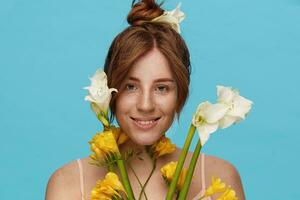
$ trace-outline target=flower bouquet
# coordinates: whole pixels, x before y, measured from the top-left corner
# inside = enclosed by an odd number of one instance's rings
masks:
[[[207,101],[200,104],[199,105],[194,115],[183,147],[178,161],[168,163],[160,169],[163,178],[169,187],[166,200],[171,200],[176,193],[176,199],[185,200],[190,186],[195,167],[202,147],[207,141],[212,133],[219,128],[224,129],[244,119],[250,110],[252,105],[251,101],[239,95],[238,91],[229,87],[217,86],[217,103],[213,104]],[[130,183],[125,166],[125,162],[134,153],[129,151],[122,155],[118,147],[127,141],[127,135],[121,129],[112,125],[108,115],[110,101],[112,92],[117,92],[116,88],[108,88],[106,74],[99,68],[91,79],[91,85],[84,88],[89,91],[89,95],[84,98],[89,101],[92,109],[103,126],[103,131],[96,134],[90,142],[90,148],[93,153],[90,157],[94,162],[90,163],[100,167],[106,167],[108,172],[104,179],[97,182],[91,194],[91,199],[95,200],[104,199],[127,199],[131,200],[135,199]],[[167,137],[163,136],[156,143],[146,148],[149,155],[153,162],[152,171],[143,185],[128,162],[127,164],[133,172],[141,188],[139,199],[144,195],[145,199],[148,199],[144,190],[153,173],[156,168],[156,161],[159,157],[173,152],[176,147]],[[203,199],[212,195],[220,193],[218,200],[236,200],[237,198],[234,190],[223,182],[218,178],[212,177],[212,184],[205,192],[205,194],[199,199]],[[188,169],[183,169],[183,165],[196,129],[199,134],[199,138],[191,160]],[[121,176],[121,182],[115,172],[118,168]]]

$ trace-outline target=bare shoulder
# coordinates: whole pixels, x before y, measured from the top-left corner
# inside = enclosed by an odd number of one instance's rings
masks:
[[[81,199],[80,182],[80,175],[78,162],[76,160],[71,162],[70,162],[56,170],[51,176],[48,182],[46,193],[46,200],[71,200]],[[96,182],[97,178],[102,177],[106,170],[102,170],[98,167],[94,166],[89,163],[91,161],[88,157],[80,159],[81,163],[82,171],[84,175],[84,181],[85,187],[91,188]]]
[[[211,185],[211,178],[212,176],[220,178],[223,181],[228,185],[229,185],[236,191],[238,198],[238,199],[243,200],[245,199],[241,178],[238,171],[235,166],[231,163],[223,159],[214,156],[206,155],[205,158],[205,172],[207,185]]]
[[[205,158],[204,159],[205,182],[206,188],[211,184],[212,176],[220,178],[224,182],[232,187],[236,192],[237,196],[239,200],[244,200],[245,197],[241,180],[239,173],[235,166],[231,163],[223,159],[214,156],[208,155],[203,156],[203,154],[200,154],[196,166],[192,182],[194,182],[194,185],[201,185],[202,183],[201,170],[202,172],[202,161],[201,157]],[[189,167],[188,166],[194,152],[188,152],[185,163],[185,167]],[[181,152],[181,148],[177,148],[174,154],[171,156],[173,160],[177,160]],[[191,187],[189,192],[196,194],[199,192],[199,187]],[[216,199],[215,195],[212,199]]]
[[[71,200],[81,199],[80,182],[80,178],[79,165],[77,160],[70,162],[56,170],[51,176],[48,182],[46,193],[46,200]],[[90,164],[91,160],[88,156],[87,158],[81,158],[80,160],[83,177],[84,187],[86,191],[90,191],[93,187],[98,179],[105,177],[106,170],[95,166]],[[87,193],[83,195],[88,195]]]
[[[79,177],[78,165],[76,161],[72,161],[56,170],[51,176],[48,182],[46,193],[46,200],[56,200],[61,199],[65,200],[72,199],[77,199],[80,191],[79,191],[77,187],[79,187],[79,181],[78,177]]]
[[[224,160],[224,159],[209,155],[205,155],[206,166],[207,172],[214,172],[219,174],[220,175],[233,177],[231,176],[237,176],[238,174],[238,172],[234,165],[228,161]]]

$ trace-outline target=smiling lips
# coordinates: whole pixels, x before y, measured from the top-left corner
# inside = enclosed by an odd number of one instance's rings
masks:
[[[149,120],[145,120],[136,118],[132,118],[131,116],[132,121],[133,120],[135,125],[139,128],[143,130],[148,130],[155,127],[157,125],[158,121],[160,118],[161,117]]]

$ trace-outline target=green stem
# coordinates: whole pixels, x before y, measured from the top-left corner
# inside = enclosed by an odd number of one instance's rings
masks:
[[[115,171],[113,166],[110,164],[106,167],[108,167],[108,171],[113,172]]]
[[[110,125],[110,124],[106,117],[101,115],[100,113],[99,115],[97,115],[98,120],[101,121],[102,125],[103,123],[104,130],[105,130],[109,129]]]
[[[156,168],[156,159],[154,159],[153,162],[153,166],[151,171],[146,181],[143,186],[139,196],[139,200],[141,199],[141,196],[145,189],[145,188],[154,172]]]
[[[128,163],[129,168],[131,169],[140,186],[142,189],[143,187],[143,186],[137,175],[132,167],[130,163]],[[145,199],[148,200],[146,193],[144,192]]]
[[[202,147],[200,140],[199,139],[195,149],[191,160],[189,166],[186,176],[184,181],[183,186],[180,192],[178,200],[185,200],[188,192],[191,181],[195,168],[200,152],[200,151]]]
[[[166,200],[172,200],[172,198],[176,189],[177,184],[180,174],[182,168],[189,148],[195,132],[195,126],[194,126],[191,124],[187,137],[180,155],[179,158],[177,166],[175,171],[174,176],[171,182],[166,198]]]
[[[118,158],[120,159],[117,159],[117,164],[120,171],[122,182],[124,186],[127,196],[129,200],[133,200],[135,199],[134,196],[130,183],[127,172],[126,170],[124,160],[123,162],[122,158]]]
[[[201,200],[205,198],[205,196],[203,196],[198,199],[199,200]]]

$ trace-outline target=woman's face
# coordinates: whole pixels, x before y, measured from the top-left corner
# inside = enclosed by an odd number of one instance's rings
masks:
[[[157,141],[162,135],[171,125],[173,121],[177,104],[177,87],[172,75],[168,62],[162,53],[155,48],[138,60],[132,67],[122,85],[119,91],[119,96],[116,101],[116,118],[120,126],[123,130],[136,144],[143,145],[150,145]]]

